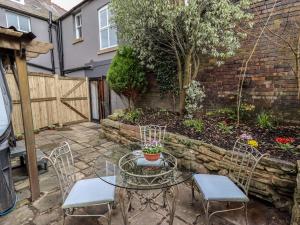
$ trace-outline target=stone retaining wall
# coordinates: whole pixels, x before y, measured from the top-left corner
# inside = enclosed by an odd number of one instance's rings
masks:
[[[262,160],[256,169],[250,189],[250,194],[270,202],[279,209],[291,211],[293,204],[293,198],[296,185],[297,168],[296,164],[271,158]],[[171,133],[166,133],[165,146],[167,150],[178,158],[178,160],[182,165],[189,164],[195,172],[204,173],[226,174],[229,167],[229,152],[224,149],[196,140],[184,136]],[[107,138],[126,145],[139,142],[139,130],[137,126],[127,125],[114,120],[106,119],[101,121],[101,127],[100,134],[105,136]],[[192,163],[190,160],[186,159],[192,159]]]
[[[294,205],[292,213],[291,225],[299,225],[300,223],[300,161],[297,162],[298,172],[297,181],[297,185],[295,189],[294,198]]]

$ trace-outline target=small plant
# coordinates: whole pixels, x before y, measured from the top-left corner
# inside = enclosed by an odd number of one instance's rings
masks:
[[[252,116],[255,110],[255,105],[247,103],[242,103],[240,109],[240,114],[241,118],[246,119],[250,119]]]
[[[148,146],[143,149],[143,153],[150,154],[156,154],[160,153],[164,151],[164,148],[162,146],[158,145],[156,146]]]
[[[275,141],[279,148],[285,151],[290,150],[291,150],[295,147],[291,144],[295,142],[295,139],[291,137],[285,138],[287,137],[277,137],[275,140]]]
[[[185,98],[186,104],[185,109],[187,113],[187,117],[191,119],[197,111],[198,111],[203,107],[202,104],[203,101],[206,96],[203,88],[198,81],[193,80],[189,85],[186,90],[186,100]]]
[[[251,135],[246,133],[244,133],[240,135],[240,139],[245,140],[243,141],[248,141],[253,139]]]
[[[227,117],[232,120],[236,120],[237,116],[236,118],[236,113],[234,109],[225,107],[226,108],[222,108],[217,110],[217,114],[226,116]]]
[[[139,120],[143,113],[141,109],[134,109],[130,111],[128,111],[128,112],[124,114],[123,118],[124,120],[129,122],[131,123],[135,123]]]
[[[253,139],[252,140],[248,140],[247,143],[249,145],[254,148],[258,148],[258,146],[259,146],[257,141]]]
[[[271,115],[265,112],[261,112],[257,117],[257,122],[260,127],[266,129],[272,129],[273,127],[273,119]]]
[[[204,129],[204,124],[202,120],[196,119],[187,119],[189,120],[185,120],[183,123],[183,125],[187,127],[192,128],[197,132],[201,133]]]
[[[223,122],[219,122],[217,125],[218,129],[223,133],[229,134],[232,133],[233,126],[228,125],[225,121],[221,121]]]

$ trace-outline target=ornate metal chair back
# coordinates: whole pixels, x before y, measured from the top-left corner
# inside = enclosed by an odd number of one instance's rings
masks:
[[[51,164],[53,167],[55,171],[58,178],[63,201],[64,202],[70,191],[76,181],[76,179],[74,167],[74,161],[73,157],[72,152],[68,143],[64,142],[62,145],[56,148],[50,153],[49,157],[45,157]]]
[[[163,142],[165,137],[166,130],[166,126],[152,125],[147,125],[145,126],[139,126],[140,130],[140,134],[141,142],[142,146],[144,147],[151,144],[160,145],[162,145]]]
[[[246,193],[244,194],[248,194],[249,187],[253,176],[254,171],[256,168],[259,162],[266,154],[261,154],[258,150],[247,144],[242,142],[239,140],[237,140],[234,145],[232,152],[231,158],[231,162],[229,172],[229,177]]]

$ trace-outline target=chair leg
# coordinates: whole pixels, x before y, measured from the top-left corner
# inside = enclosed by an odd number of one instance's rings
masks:
[[[246,225],[248,225],[248,206],[246,202],[245,205],[245,209],[244,207],[245,213],[245,219]]]
[[[194,184],[195,186],[194,181],[192,181],[191,192],[192,190],[192,205],[194,203],[195,197],[195,188]]]
[[[108,225],[111,225],[111,216],[112,210],[110,204],[110,203],[107,204],[108,210],[108,215],[107,219],[108,221]]]

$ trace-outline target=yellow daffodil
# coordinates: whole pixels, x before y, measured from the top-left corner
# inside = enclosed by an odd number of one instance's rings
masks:
[[[258,142],[257,141],[252,139],[253,140],[250,140],[246,143],[249,143],[247,144],[255,148],[259,147],[258,146]]]

